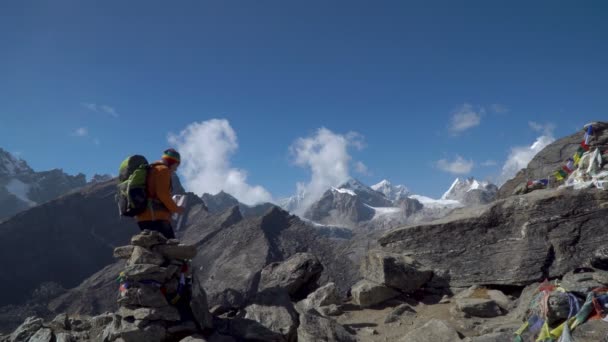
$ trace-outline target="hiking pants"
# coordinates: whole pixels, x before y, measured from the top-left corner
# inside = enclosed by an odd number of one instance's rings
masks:
[[[139,229],[143,231],[147,229],[148,230],[160,232],[162,234],[168,239],[175,239],[175,235],[172,227],[170,221],[160,220],[155,220],[153,221],[142,221],[138,222]]]

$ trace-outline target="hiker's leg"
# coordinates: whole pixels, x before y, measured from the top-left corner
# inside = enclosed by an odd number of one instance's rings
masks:
[[[146,230],[156,230],[154,229],[150,228],[154,226],[154,221],[141,221],[137,223],[141,231]]]
[[[159,231],[168,239],[175,239],[175,235],[171,224],[169,221],[159,221],[160,230]]]

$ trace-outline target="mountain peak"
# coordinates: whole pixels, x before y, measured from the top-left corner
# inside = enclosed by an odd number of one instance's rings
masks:
[[[399,185],[393,186],[392,183],[385,179],[378,183],[371,186],[372,189],[385,195],[389,200],[398,201],[407,198],[410,194],[409,190],[403,185]]]
[[[488,199],[494,198],[497,191],[497,186],[489,182],[476,180],[473,176],[468,178],[456,178],[450,187],[443,195],[441,198],[443,200],[456,200],[464,203],[471,200],[468,198],[472,196],[468,193],[474,194],[474,190],[482,192],[487,194]]]
[[[0,175],[5,175],[12,176],[24,173],[32,173],[33,171],[25,161],[0,148]]]

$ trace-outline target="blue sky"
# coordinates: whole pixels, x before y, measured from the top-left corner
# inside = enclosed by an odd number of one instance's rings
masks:
[[[293,148],[299,139],[318,139],[321,127],[347,142],[337,154],[338,162],[350,159],[346,173],[370,184],[385,178],[423,194],[438,198],[457,176],[499,179],[506,160],[516,158],[513,148],[528,148],[540,137],[559,137],[576,132],[588,121],[608,118],[608,4],[604,1],[459,1],[340,1],[57,1],[4,1],[0,3],[0,147],[18,154],[37,170],[61,168],[70,173],[116,173],[117,166],[126,155],[139,152],[154,160],[167,145],[170,132],[177,136],[192,123],[214,122],[235,135],[235,140],[223,145],[226,154],[214,156],[215,175],[235,171],[241,185],[259,186],[276,198],[296,192],[296,183],[312,185],[311,169],[334,163],[329,160],[298,162]],[[214,142],[206,139],[207,147],[192,150],[204,154],[195,165],[208,158]],[[363,163],[368,170],[359,173],[355,163]],[[191,175],[199,186],[205,187],[205,180]],[[189,138],[183,134],[173,143],[185,143]]]

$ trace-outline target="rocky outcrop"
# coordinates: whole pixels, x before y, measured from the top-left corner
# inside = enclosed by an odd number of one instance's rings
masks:
[[[309,253],[297,253],[284,261],[272,263],[264,267],[261,272],[261,278],[259,288],[261,292],[265,289],[276,287],[286,289],[292,299],[296,301],[305,297],[318,286],[317,282],[323,270],[323,267],[318,259],[313,255]]]
[[[485,206],[458,210],[447,218],[427,224],[400,228],[387,233],[378,240],[385,251],[402,254],[411,257],[426,267],[434,270],[435,274],[430,285],[437,287],[482,285],[489,284],[525,285],[549,277],[556,277],[587,263],[596,249],[603,245],[608,235],[608,228],[604,223],[608,210],[608,192],[595,189],[576,190],[561,189],[536,191],[526,195],[510,197]]]
[[[432,276],[433,272],[427,269],[411,258],[398,253],[390,253],[380,250],[370,250],[361,265],[361,275],[366,279],[405,292],[411,292],[418,289],[428,282]]]
[[[547,146],[534,157],[525,168],[518,172],[516,176],[503,184],[498,191],[497,198],[501,199],[511,196],[519,185],[524,184],[529,180],[533,180],[546,178],[565,165],[566,160],[574,155],[583,140],[585,132],[582,128],[581,131],[566,137],[557,140]],[[608,122],[596,122],[593,124],[594,130],[594,137],[590,143],[591,148],[599,147],[603,150],[608,148]]]

